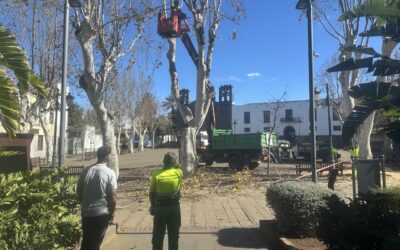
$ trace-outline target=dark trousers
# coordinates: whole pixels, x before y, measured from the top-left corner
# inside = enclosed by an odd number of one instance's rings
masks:
[[[172,205],[157,207],[156,206],[154,210],[153,233],[152,243],[153,245],[153,250],[163,250],[163,244],[164,238],[166,227],[168,231],[168,250],[178,250],[179,234],[179,230],[181,225],[181,221],[180,204],[177,205]]]
[[[107,229],[110,218],[110,216],[108,215],[101,215],[103,216],[83,217],[82,219],[82,223],[83,237],[81,245],[81,250],[99,250]]]

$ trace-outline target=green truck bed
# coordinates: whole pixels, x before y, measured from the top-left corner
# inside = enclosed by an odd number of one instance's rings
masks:
[[[240,149],[259,149],[268,147],[268,141],[269,133],[258,133],[236,134],[232,134],[232,130],[213,130],[213,150]],[[270,147],[273,148],[278,146],[278,138],[277,134],[273,133],[272,136],[271,143]]]

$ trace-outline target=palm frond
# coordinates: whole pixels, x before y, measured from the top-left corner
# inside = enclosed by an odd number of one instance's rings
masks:
[[[6,131],[11,137],[15,137],[15,135],[19,129],[20,110],[19,103],[19,98],[14,83],[11,78],[7,77],[4,73],[4,71],[0,71],[0,122]]]
[[[24,51],[19,47],[16,39],[13,33],[8,30],[0,25],[0,65],[4,66],[9,69],[13,71],[15,75],[18,80],[18,85],[22,91],[28,91],[29,84],[31,77],[31,71]]]
[[[349,91],[349,95],[356,99],[361,101],[359,105],[355,106],[351,114],[348,116],[343,125],[342,136],[343,143],[347,144],[368,116],[376,110],[381,109],[391,113],[393,117],[398,117],[399,111],[398,105],[400,105],[400,87],[395,86],[391,83],[385,82],[372,82],[353,86]],[[396,137],[395,132],[400,132],[396,126],[397,123],[393,126],[389,124],[388,127],[384,126],[384,130],[387,132],[389,137]]]
[[[352,19],[356,17],[378,17],[382,18],[386,20],[393,21],[395,18],[400,17],[400,10],[397,6],[400,4],[400,0],[368,0],[363,4],[357,6],[353,11],[342,14],[339,18],[340,22],[341,21],[349,19]]]
[[[359,84],[361,85],[356,85],[349,89],[348,94],[352,97],[358,99],[371,100],[380,99],[388,95],[389,93],[390,88],[392,84],[387,82],[368,82],[370,83]]]
[[[393,140],[395,142],[400,143],[400,120],[397,120],[393,122],[388,124],[384,125],[384,129],[387,133],[387,136]]]

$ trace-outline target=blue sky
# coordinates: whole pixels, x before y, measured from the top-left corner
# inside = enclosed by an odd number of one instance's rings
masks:
[[[292,0],[275,1],[269,0],[249,0],[244,2],[247,16],[238,26],[228,22],[222,23],[219,30],[218,42],[216,45],[211,76],[211,80],[216,88],[224,84],[232,84],[235,104],[240,104],[269,101],[280,96],[286,88],[287,90],[286,100],[293,100],[308,99],[308,73],[307,20],[304,16],[300,20],[301,12],[295,9],[296,1]],[[322,64],[330,60],[337,50],[338,46],[337,41],[329,35],[318,22],[314,21],[314,50],[321,55],[315,59],[315,76]],[[192,101],[195,97],[195,68],[181,42],[177,41],[178,45],[177,58],[177,67],[180,80],[180,88],[189,88]],[[161,100],[170,93],[170,84],[168,70],[168,64],[163,54],[163,66],[154,73],[154,91]],[[231,33],[236,30],[238,35],[235,40],[230,39]]]

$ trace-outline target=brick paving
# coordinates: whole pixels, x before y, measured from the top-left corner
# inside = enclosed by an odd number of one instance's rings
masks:
[[[208,231],[216,229],[227,228],[250,228],[259,226],[259,220],[273,218],[269,208],[266,207],[264,190],[246,190],[240,191],[234,195],[230,194],[226,197],[212,194],[206,197],[196,200],[181,198],[181,212],[182,222],[181,231],[194,230],[204,230]],[[115,220],[119,225],[119,232],[151,232],[152,228],[152,221],[153,217],[149,214],[148,210],[150,205],[147,200],[140,203],[136,203],[129,207],[123,208],[117,211]]]
[[[180,249],[267,249],[267,244],[259,231],[259,220],[270,219],[273,217],[270,210],[266,207],[265,194],[265,190],[245,190],[238,191],[233,195],[223,196],[215,194],[211,194],[200,199],[181,199],[181,210],[182,222],[180,238]],[[115,222],[119,224],[117,234],[105,240],[102,249],[108,250],[123,249],[151,249],[151,239],[152,221],[153,217],[149,214],[148,209],[150,205],[148,200],[140,203],[136,203],[129,207],[124,208],[117,211]],[[164,243],[167,247],[167,236]]]

